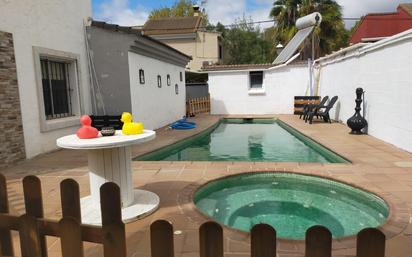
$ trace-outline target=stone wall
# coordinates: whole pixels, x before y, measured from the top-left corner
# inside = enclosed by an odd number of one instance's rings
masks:
[[[0,135],[1,140],[0,147],[0,169],[10,165],[20,160],[25,159],[25,151],[20,103],[16,67],[12,34],[0,31]]]

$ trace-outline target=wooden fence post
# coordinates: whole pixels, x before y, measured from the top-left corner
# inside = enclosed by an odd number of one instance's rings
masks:
[[[207,110],[210,114],[211,110],[211,100],[210,95],[209,93],[207,99],[208,97],[208,110]]]
[[[205,101],[205,112],[208,112],[208,97],[204,97]]]
[[[173,231],[173,227],[171,223],[167,221],[163,220],[157,220],[151,224],[150,229],[151,253],[151,257],[174,257],[174,250]]]
[[[214,222],[207,222],[202,224],[199,230],[200,255],[200,257],[224,257],[223,240],[223,229],[218,223]]]
[[[63,217],[59,223],[60,228],[61,248],[63,257],[84,257],[83,250],[83,245],[81,231],[81,227],[79,221],[74,217]]]
[[[43,252],[42,243],[40,237],[36,218],[27,214],[25,214],[19,217],[19,227],[20,245],[22,257],[41,257]],[[47,248],[46,251],[47,253]]]
[[[75,218],[80,224],[81,222],[81,216],[80,197],[79,186],[77,182],[75,180],[71,179],[66,179],[61,182],[60,186],[61,198],[62,214],[64,218],[66,217],[70,217]]]
[[[385,257],[385,241],[386,239],[384,234],[379,230],[375,228],[366,228],[359,232],[357,236],[357,257]]]
[[[332,235],[330,231],[326,228],[322,226],[313,226],[306,231],[305,249],[305,257],[331,257],[332,245]]]
[[[103,239],[104,257],[126,257],[127,254],[126,249],[126,243],[125,226],[122,220],[121,208],[121,204],[120,189],[118,185],[112,182],[106,182],[100,189],[101,212],[102,220]]]
[[[187,102],[187,117],[188,117],[192,116],[190,109],[190,98]]]
[[[196,114],[203,113],[210,113],[210,95],[208,95],[208,96],[196,98],[189,99],[186,106],[187,116],[195,116]]]
[[[7,230],[0,230],[0,257],[1,255],[8,256],[14,256],[13,244],[12,241],[11,232]],[[9,212],[8,199],[7,184],[6,179],[3,174],[0,174],[0,215],[1,213],[5,213],[7,214]]]
[[[276,230],[269,225],[265,224],[258,224],[253,227],[251,231],[251,257],[276,257]]]
[[[23,180],[23,188],[26,214],[34,218],[44,218],[43,205],[42,196],[41,183],[39,178],[35,176],[26,176]],[[39,239],[41,249],[42,257],[47,257],[47,248],[46,237],[40,234]]]

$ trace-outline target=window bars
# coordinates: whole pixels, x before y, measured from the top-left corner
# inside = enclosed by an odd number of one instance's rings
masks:
[[[44,109],[45,109],[46,120],[48,120],[73,116],[72,109],[71,96],[70,79],[69,75],[70,63],[54,61],[51,61],[47,59],[41,59],[42,84],[43,88]]]

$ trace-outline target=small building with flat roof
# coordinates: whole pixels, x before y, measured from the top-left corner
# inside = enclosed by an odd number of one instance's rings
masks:
[[[98,115],[120,115],[126,111],[132,113],[135,121],[143,122],[147,129],[156,129],[171,123],[185,115],[186,110],[185,77],[185,68],[191,57],[173,48],[150,37],[141,34],[141,30],[130,27],[125,27],[92,20],[87,29],[92,76],[92,86],[94,91],[93,104],[96,110],[94,113]]]

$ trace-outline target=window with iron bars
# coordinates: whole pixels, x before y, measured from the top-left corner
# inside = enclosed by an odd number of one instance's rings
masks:
[[[254,89],[258,88],[258,89],[262,88],[263,84],[263,71],[251,71],[250,74],[250,89]]]
[[[53,61],[46,59],[41,59],[42,84],[43,88],[43,94],[45,114],[47,120],[62,118],[66,117],[73,116],[71,100],[71,92],[69,74],[69,70],[70,63],[65,62]]]

